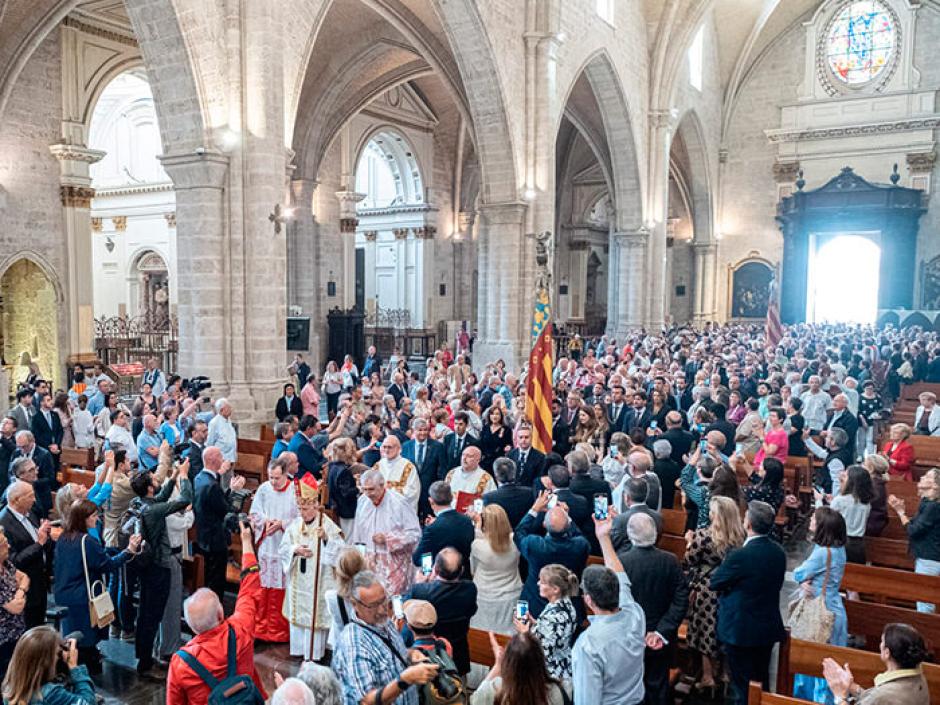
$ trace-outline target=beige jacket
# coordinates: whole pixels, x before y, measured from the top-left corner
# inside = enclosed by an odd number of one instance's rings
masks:
[[[930,705],[930,696],[926,681],[920,669],[904,669],[882,673],[876,676],[874,687],[863,691],[858,698],[858,705]]]

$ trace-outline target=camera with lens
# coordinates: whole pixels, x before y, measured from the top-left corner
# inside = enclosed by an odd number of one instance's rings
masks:
[[[252,495],[252,491],[245,489],[240,490],[231,490],[229,496],[230,511],[225,516],[223,522],[224,529],[230,533],[238,533],[241,529],[241,522],[248,522],[248,515],[244,512],[244,508],[247,501]]]
[[[195,400],[199,397],[201,392],[212,387],[211,379],[206,376],[196,376],[187,380],[182,381],[181,388],[185,390],[189,397]]]
[[[223,525],[225,530],[230,533],[239,533],[241,530],[241,524],[244,522],[248,522],[248,515],[243,512],[234,512],[234,511],[226,514],[223,520]]]

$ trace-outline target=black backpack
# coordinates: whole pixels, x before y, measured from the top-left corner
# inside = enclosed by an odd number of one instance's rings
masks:
[[[439,666],[438,676],[419,688],[419,698],[421,705],[442,705],[467,702],[467,694],[463,683],[452,657],[448,654],[444,643],[437,638],[416,640],[413,646],[426,655],[430,663],[435,664]],[[447,686],[447,692],[442,692],[440,686]]]
[[[264,699],[250,676],[237,674],[237,648],[235,631],[233,627],[229,624],[228,654],[227,673],[225,678],[221,681],[215,677],[192,655],[181,649],[175,653],[195,672],[210,689],[208,705],[264,705]]]

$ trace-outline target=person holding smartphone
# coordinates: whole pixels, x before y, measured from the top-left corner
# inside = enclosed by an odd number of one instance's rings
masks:
[[[4,702],[10,705],[25,705],[40,701],[48,705],[96,705],[95,689],[86,667],[79,664],[78,644],[75,639],[64,640],[52,626],[38,626],[26,632],[18,642],[13,653],[8,676],[4,682],[3,693]]]

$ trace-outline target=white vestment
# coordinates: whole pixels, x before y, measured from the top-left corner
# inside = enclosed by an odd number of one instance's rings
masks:
[[[281,563],[279,551],[283,536],[283,531],[278,531],[262,536],[266,520],[279,520],[285,528],[299,515],[294,484],[289,481],[283,490],[276,490],[270,481],[265,481],[258,489],[252,500],[250,517],[254,532],[262,588],[277,588],[282,590],[285,586],[284,569]]]
[[[458,467],[451,470],[446,477],[446,481],[450,486],[456,503],[457,492],[462,492],[475,495],[481,495],[496,490],[496,485],[492,477],[480,467],[468,473],[464,471],[462,467]]]
[[[323,514],[322,527],[326,535],[326,543],[316,541],[317,519],[307,525],[300,516],[295,518],[286,529],[279,550],[280,561],[286,576],[286,592],[283,609],[283,614],[290,624],[290,654],[308,657],[311,632],[314,639],[314,659],[321,658],[325,651],[331,620],[324,598],[326,591],[335,588],[331,567],[335,565],[337,558],[346,545],[341,536],[339,527],[327,516]],[[316,562],[318,551],[320,572],[317,590],[317,606],[316,629],[312,631],[314,578],[313,566]],[[296,546],[305,546],[313,550],[313,558],[306,559],[294,554]]]
[[[403,594],[411,587],[415,570],[412,564],[412,552],[420,540],[422,531],[415,509],[406,499],[396,492],[386,491],[380,504],[376,507],[366,495],[360,496],[357,507],[355,526],[349,541],[354,544],[360,543],[365,545],[366,553],[376,574],[383,580],[390,595]],[[377,534],[385,534],[386,544],[375,544],[372,537]]]
[[[421,487],[418,472],[414,465],[400,454],[399,456],[392,460],[383,457],[374,467],[382,472],[387,488],[398,493],[410,502],[416,513],[417,511]]]

